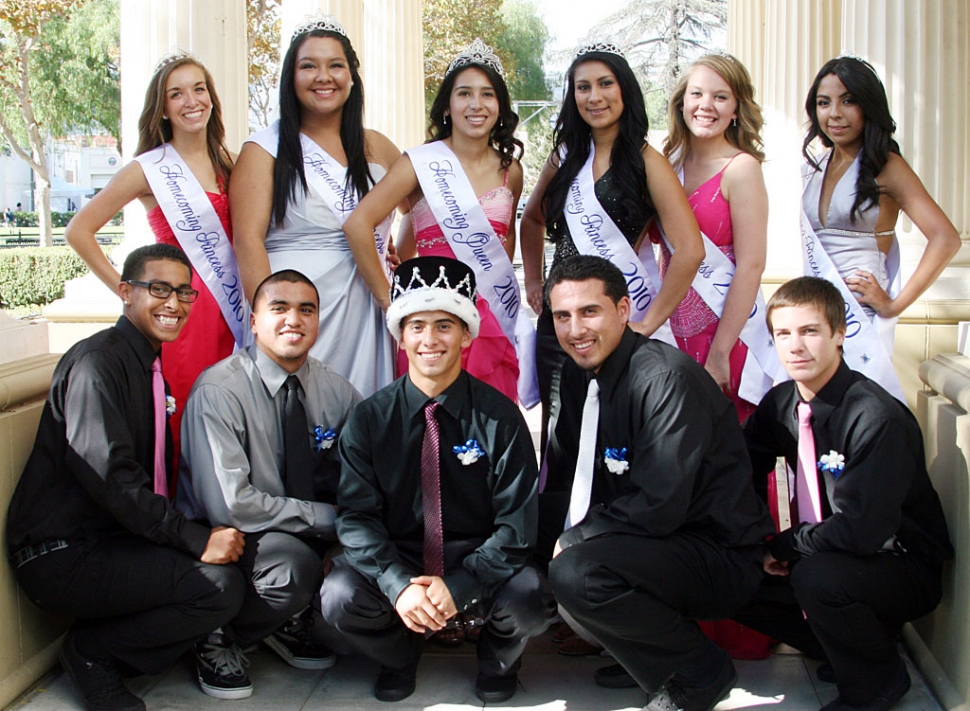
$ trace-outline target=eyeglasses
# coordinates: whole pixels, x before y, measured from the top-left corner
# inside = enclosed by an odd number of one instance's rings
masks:
[[[196,301],[199,293],[197,290],[187,287],[175,287],[168,283],[163,281],[151,281],[151,282],[132,280],[128,280],[127,283],[133,286],[139,286],[148,289],[150,294],[155,297],[161,299],[168,299],[174,291],[178,300],[187,303],[192,303]]]

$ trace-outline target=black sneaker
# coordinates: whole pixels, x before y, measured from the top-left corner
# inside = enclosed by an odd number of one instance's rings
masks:
[[[475,692],[479,699],[487,703],[501,703],[512,698],[516,691],[518,681],[516,673],[500,676],[490,676],[479,673],[475,683]]]
[[[83,698],[87,711],[145,711],[146,707],[143,701],[132,693],[124,686],[116,666],[111,661],[92,661],[84,658],[77,652],[73,631],[66,635],[58,656],[62,665]]]
[[[374,687],[374,695],[378,700],[386,702],[394,702],[402,700],[408,697],[416,690],[416,667],[410,666],[403,669],[398,669],[382,666]]]
[[[213,698],[232,700],[248,698],[252,695],[253,688],[246,669],[249,665],[249,661],[236,644],[225,644],[222,632],[213,632],[194,646],[199,683],[203,692]]]
[[[299,669],[310,670],[324,670],[333,667],[336,662],[336,654],[328,647],[311,641],[310,635],[312,620],[301,616],[293,618],[268,637],[264,639],[264,643],[274,651],[291,666]]]
[[[684,711],[710,711],[721,700],[729,695],[738,678],[736,668],[728,655],[724,653],[722,666],[717,675],[708,685],[702,687],[688,686],[678,682],[676,676],[667,684],[667,689],[676,706]]]

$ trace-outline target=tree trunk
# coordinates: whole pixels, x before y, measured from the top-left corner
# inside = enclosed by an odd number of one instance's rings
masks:
[[[39,236],[39,247],[53,247],[52,221],[51,214],[51,185],[46,177],[42,177],[40,172],[35,171],[35,207],[38,216]],[[42,162],[46,163],[46,159]]]

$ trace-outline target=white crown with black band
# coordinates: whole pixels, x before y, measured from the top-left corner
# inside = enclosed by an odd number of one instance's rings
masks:
[[[476,305],[477,291],[474,273],[468,266],[456,260],[442,257],[419,257],[404,262],[396,268],[389,295],[391,302],[386,313],[387,328],[398,341],[402,338],[401,324],[404,318],[413,314],[426,311],[443,311],[455,315],[466,324],[472,338],[477,337],[480,329],[480,316]]]

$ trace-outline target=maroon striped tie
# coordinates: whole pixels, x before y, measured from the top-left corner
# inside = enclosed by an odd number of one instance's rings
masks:
[[[440,462],[439,458],[440,440],[439,425],[434,415],[440,403],[432,400],[424,408],[426,423],[426,428],[422,444],[421,467],[421,478],[424,522],[424,546],[423,550],[425,575],[443,576],[444,567],[443,537],[440,483]]]

